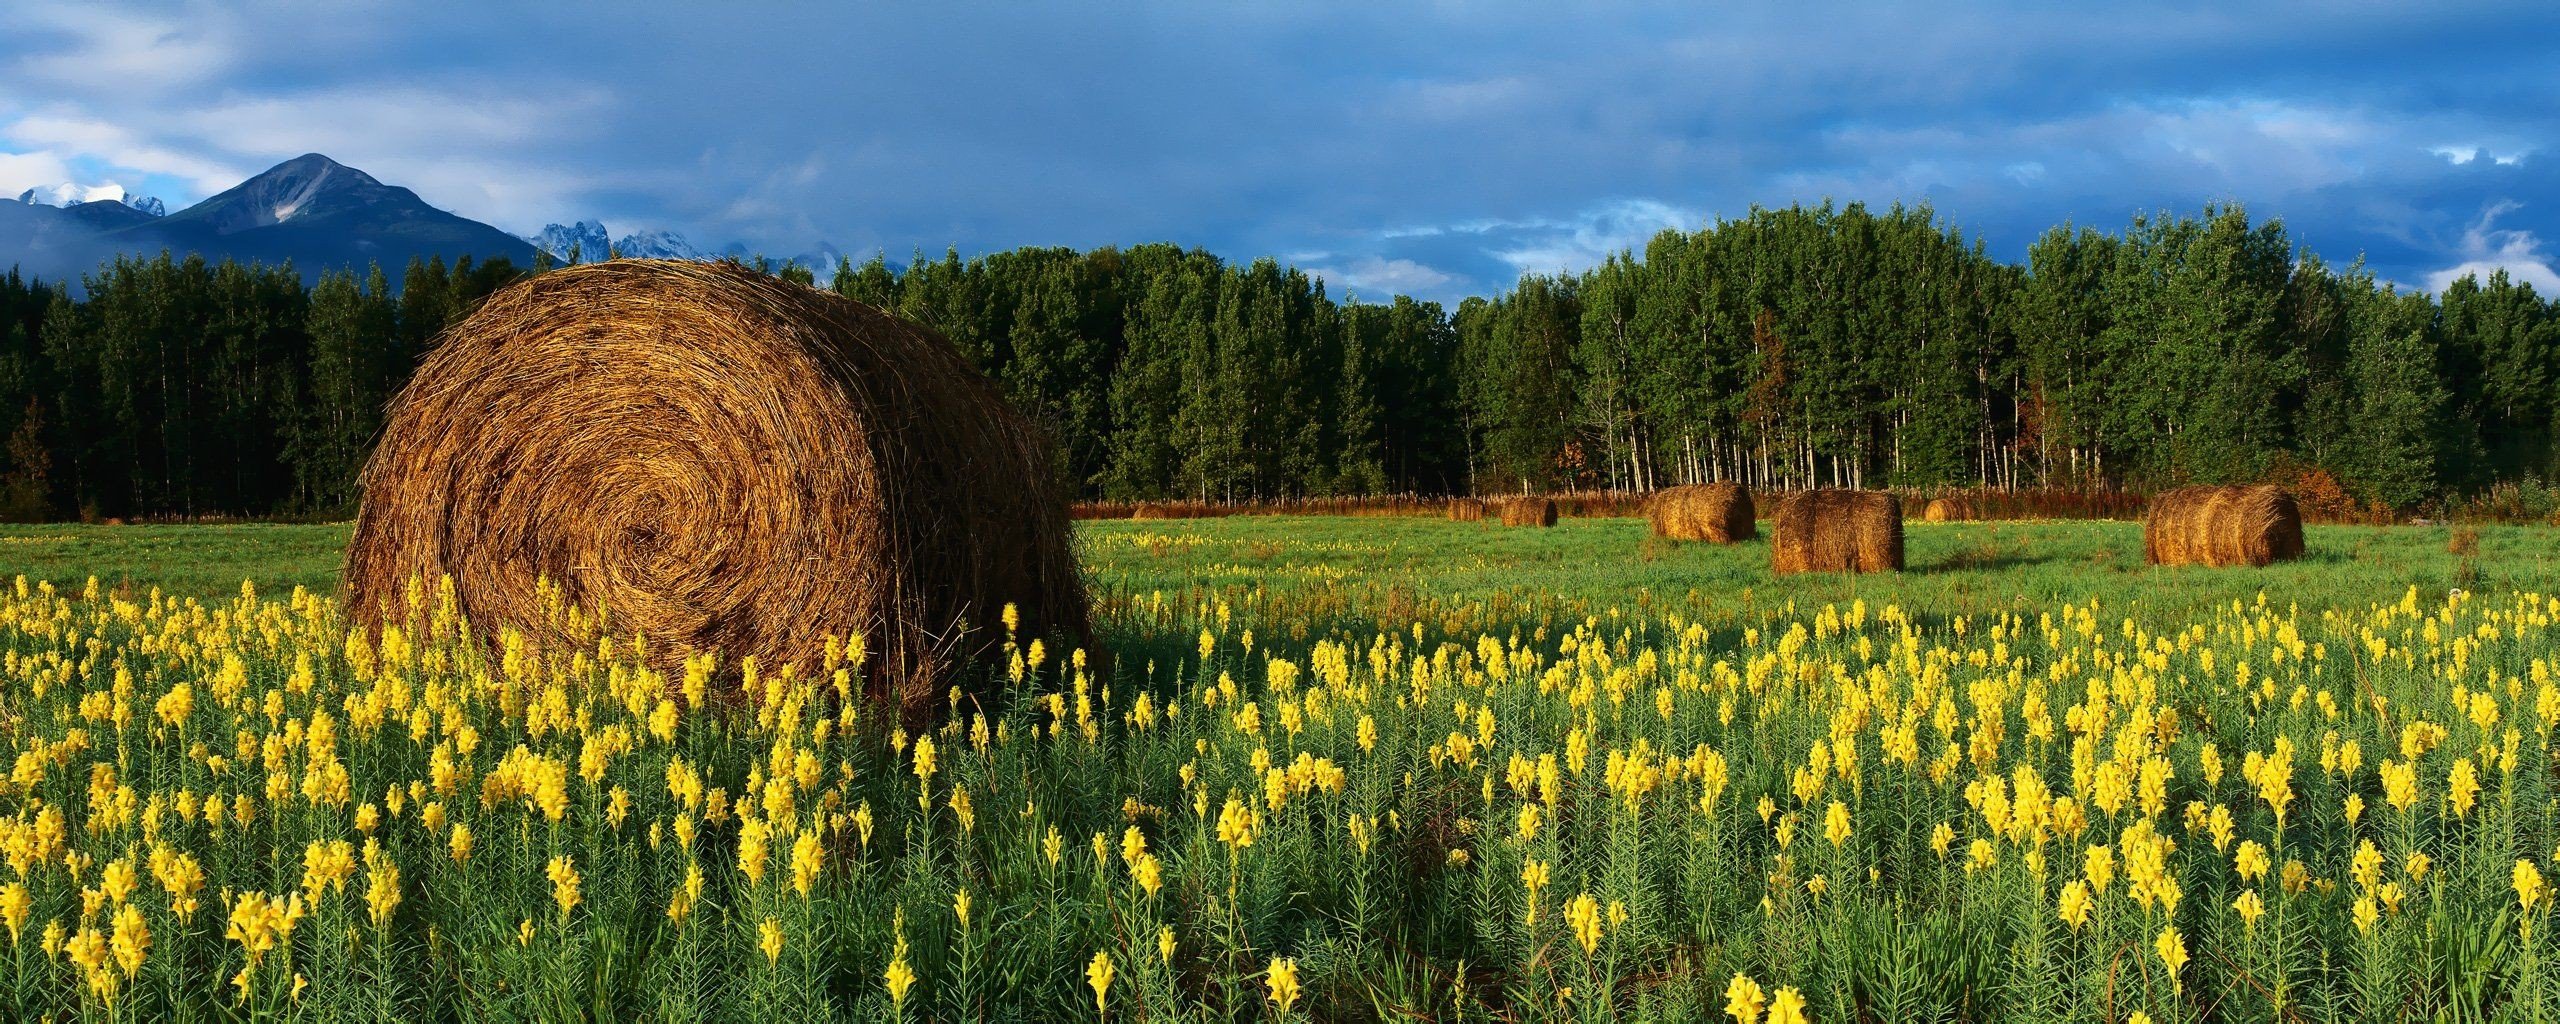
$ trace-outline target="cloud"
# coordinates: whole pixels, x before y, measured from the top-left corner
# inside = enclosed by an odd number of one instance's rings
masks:
[[[2491,202],[2517,200],[2495,230],[2554,238],[2560,175],[2532,149],[2560,131],[2560,79],[2548,74],[2560,7],[2482,0],[2405,11],[2337,0],[2312,13],[2275,2],[2159,7],[2104,18],[2019,0],[1914,8],[1885,3],[1616,8],[1560,20],[1537,8],[1469,5],[1135,5],[1124,9],[816,6],[765,19],[669,0],[635,0],[606,19],[575,7],[330,6],[311,0],[216,8],[16,0],[0,14],[0,175],[118,181],[182,205],[291,155],[316,150],[418,191],[427,202],[519,232],[580,219],[675,230],[704,242],[794,253],[823,238],[851,251],[1182,242],[1237,260],[1295,252],[1359,288],[1414,288],[1442,300],[1507,288],[1522,272],[1574,271],[1709,214],[1793,202],[1925,203],[2011,260],[2042,230],[2064,219],[2115,227],[2137,212],[2241,199],[2316,250],[2407,281],[2477,258],[2463,238]]]
[[[1481,234],[1502,233],[1511,237],[1507,243],[1489,251],[1521,273],[1557,272],[1572,273],[1597,265],[1622,250],[1641,250],[1652,237],[1670,228],[1693,229],[1702,226],[1702,214],[1653,199],[1612,199],[1592,206],[1567,219],[1502,225],[1474,232]]]
[[[17,145],[42,147],[58,155],[67,153],[119,171],[179,179],[195,190],[195,199],[229,187],[260,168],[205,153],[202,147],[186,139],[163,140],[129,126],[70,113],[49,113],[22,117],[0,128],[0,136]]]
[[[2560,295],[2560,270],[2555,270],[2553,254],[2546,252],[2543,241],[2530,231],[2495,227],[2499,218],[2522,208],[2521,204],[2510,201],[2493,204],[2463,233],[2460,245],[2461,262],[2430,273],[2425,278],[2427,291],[2440,293],[2463,276],[2475,276],[2484,280],[2502,269],[2514,280],[2530,284],[2545,295]]]
[[[1355,258],[1339,269],[1308,267],[1307,272],[1338,288],[1368,291],[1374,296],[1378,294],[1435,295],[1456,279],[1453,275],[1409,259],[1386,259],[1372,254]]]
[[[17,153],[0,150],[0,198],[13,198],[26,189],[51,185],[64,182],[72,177],[68,164],[53,152],[43,151]]]
[[[93,87],[103,82],[134,92],[156,94],[204,82],[232,67],[237,56],[218,11],[204,7],[191,11],[187,21],[181,22],[130,12],[107,13],[80,7],[29,4],[1,22],[24,34],[55,39],[55,46],[24,55],[15,62],[15,71],[30,78],[77,87]]]

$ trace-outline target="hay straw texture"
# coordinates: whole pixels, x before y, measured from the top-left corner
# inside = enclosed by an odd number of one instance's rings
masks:
[[[1749,490],[1739,484],[1725,482],[1674,487],[1658,491],[1646,505],[1652,536],[1681,541],[1704,541],[1723,545],[1757,537],[1756,512]]]
[[[1969,520],[1975,518],[1970,502],[1962,498],[1937,498],[1929,501],[1924,508],[1923,517],[1926,522],[1945,522]]]
[[[536,579],[553,580],[575,606],[604,606],[616,632],[645,634],[655,661],[673,670],[692,652],[717,652],[724,667],[752,655],[770,671],[787,662],[815,665],[825,636],[863,632],[871,653],[866,696],[894,704],[909,723],[931,718],[955,665],[1002,638],[1001,608],[1017,603],[1024,633],[1089,641],[1088,611],[1046,442],[943,337],[868,306],[729,264],[623,260],[550,271],[503,290],[446,332],[390,408],[381,440],[361,478],[362,502],[342,578],[347,608],[357,622],[398,615],[407,580],[449,574],[463,611],[490,630],[511,624],[539,643],[560,632],[539,613]]]
[[[2284,489],[2270,485],[2247,486],[2194,486],[2177,488],[2155,496],[2144,519],[2145,562],[2152,565],[2261,566],[2302,556],[2304,544],[2300,515],[2294,497]]]
[[[1482,500],[1470,498],[1457,498],[1448,502],[1446,514],[1449,521],[1475,522],[1483,520],[1486,516],[1486,505]]]
[[[1551,527],[1556,524],[1558,516],[1556,502],[1546,497],[1533,496],[1506,499],[1499,503],[1500,520],[1504,526],[1526,526]]]
[[[1904,569],[1904,544],[1901,507],[1898,498],[1885,492],[1838,489],[1806,490],[1782,502],[1775,516],[1771,553],[1772,571],[1779,574],[1819,571],[1878,572]]]
[[[1133,520],[1164,520],[1174,518],[1169,508],[1161,503],[1141,503],[1134,507],[1129,517]]]

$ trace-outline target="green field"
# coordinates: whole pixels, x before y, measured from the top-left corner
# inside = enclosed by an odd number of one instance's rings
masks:
[[[1328,598],[1351,614],[1494,603],[1577,614],[1667,604],[1712,618],[1749,619],[1772,614],[1788,602],[1895,601],[1917,614],[1973,614],[2095,598],[2149,615],[2185,616],[2198,607],[2257,596],[2314,607],[2396,598],[2412,584],[2431,599],[2456,586],[2490,590],[2552,586],[2560,577],[2560,530],[2528,526],[2478,526],[2476,556],[2451,554],[2449,527],[2310,526],[2306,559],[2261,570],[2152,569],[2142,565],[2140,525],[2128,522],[1908,523],[1908,572],[1879,578],[1819,574],[1776,579],[1767,572],[1765,540],[1726,547],[1649,541],[1640,519],[1566,519],[1548,531],[1429,519],[1254,516],[1178,521],[1088,521],[1077,524],[1090,582],[1106,605],[1136,595],[1259,590],[1307,599]],[[244,579],[275,595],[297,586],[333,591],[347,525],[244,524],[209,526],[0,526],[0,578],[19,575],[75,588],[94,575],[105,585],[211,600],[233,596]]]

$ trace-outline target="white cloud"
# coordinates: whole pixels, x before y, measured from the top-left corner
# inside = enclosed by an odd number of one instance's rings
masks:
[[[129,127],[80,114],[59,112],[25,116],[0,128],[0,136],[17,145],[41,147],[58,154],[90,159],[116,171],[167,176],[183,180],[198,191],[197,198],[229,187],[259,168],[243,169],[246,164],[206,153],[205,147],[148,136]]]
[[[157,19],[127,11],[104,12],[86,7],[34,5],[21,9],[8,19],[17,31],[55,36],[64,43],[15,61],[16,70],[28,76],[77,88],[94,88],[106,82],[125,92],[162,92],[201,83],[234,66],[236,54],[219,9],[195,7],[185,23]]]
[[[1340,287],[1393,294],[1422,295],[1434,293],[1456,279],[1453,275],[1410,259],[1389,259],[1371,255],[1354,259],[1339,269],[1308,268],[1308,273]]]
[[[2500,229],[2495,226],[2497,218],[2521,208],[2521,204],[2506,200],[2489,206],[2465,232],[2461,241],[2461,263],[2430,273],[2425,280],[2428,290],[2440,293],[2462,276],[2473,275],[2484,279],[2502,268],[2516,281],[2528,283],[2545,294],[2560,294],[2560,270],[2555,270],[2553,255],[2545,251],[2542,241],[2531,232],[2518,229]]]
[[[49,151],[38,151],[19,153],[0,151],[0,198],[12,198],[25,189],[57,184],[74,177],[66,161]]]
[[[1521,273],[1576,272],[1600,264],[1621,250],[1640,250],[1651,238],[1667,228],[1698,228],[1704,219],[1702,213],[1652,199],[1620,199],[1601,202],[1563,220],[1506,223],[1488,222],[1478,226],[1480,233],[1505,230],[1513,240],[1488,252]]]

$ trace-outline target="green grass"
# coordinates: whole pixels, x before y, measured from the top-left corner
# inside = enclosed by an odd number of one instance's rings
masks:
[[[1103,596],[1245,591],[1337,594],[1355,610],[1398,600],[1448,604],[1502,600],[1597,611],[1649,601],[1685,604],[1713,618],[1757,618],[1790,602],[1897,601],[1916,616],[1970,614],[2037,606],[2056,598],[2138,606],[2144,615],[2184,616],[2199,607],[2267,593],[2271,599],[2316,607],[2394,597],[2413,584],[2429,599],[2457,586],[2493,590],[2549,586],[2560,579],[2560,531],[2532,526],[2481,526],[2477,557],[2450,555],[2448,527],[2310,527],[2306,559],[2265,569],[2152,569],[2141,564],[2140,524],[2123,522],[1910,523],[1906,528],[1909,572],[1889,576],[1769,575],[1765,540],[1723,547],[1648,541],[1644,522],[1628,519],[1569,519],[1546,531],[1412,518],[1233,517],[1169,522],[1092,521],[1079,524],[1079,538],[1094,588]],[[232,597],[244,579],[278,596],[296,586],[333,591],[348,524],[207,526],[0,526],[0,577],[22,575],[74,588],[93,575],[105,585],[209,599]]]
[[[321,593],[333,592],[350,525],[236,524],[201,526],[94,526],[71,524],[0,526],[0,577],[25,576],[75,590],[93,576],[108,588],[128,587],[141,592],[157,586],[166,594],[212,600],[236,595],[243,580],[254,582],[262,592],[280,596],[299,585]]]

